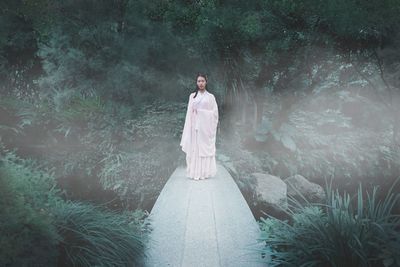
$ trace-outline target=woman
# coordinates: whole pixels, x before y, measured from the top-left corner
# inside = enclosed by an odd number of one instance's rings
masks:
[[[199,73],[196,79],[197,84],[196,91],[190,94],[182,137],[180,145],[186,154],[186,171],[187,177],[196,180],[200,180],[216,176],[216,164],[215,151],[216,133],[218,122],[218,108],[215,97],[214,95],[207,91],[206,87],[207,83],[207,75]]]

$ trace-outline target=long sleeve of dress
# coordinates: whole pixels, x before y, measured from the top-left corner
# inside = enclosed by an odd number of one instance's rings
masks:
[[[213,114],[213,130],[215,134],[216,134],[219,118],[218,107],[215,97],[213,97],[213,110],[212,108]]]
[[[192,111],[192,98],[191,100],[192,93],[189,97],[187,110],[185,120],[184,126],[181,139],[180,145],[185,153],[189,153],[188,152],[190,148],[191,139],[191,135]]]

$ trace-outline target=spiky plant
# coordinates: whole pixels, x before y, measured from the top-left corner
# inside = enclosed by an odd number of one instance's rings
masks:
[[[382,266],[389,267],[400,266],[400,219],[400,215],[393,213],[394,208],[399,199],[400,194],[393,192],[394,183],[383,199],[378,199],[378,188],[374,187],[372,192],[367,192],[365,197],[360,183],[356,196],[352,197],[347,193],[341,194],[327,185],[326,189],[327,193],[326,202],[323,206],[307,202],[304,197],[302,202],[291,197],[291,207],[288,212],[292,218],[290,222],[271,217],[267,218],[261,218],[262,237],[259,239],[265,241],[265,253],[269,255],[269,266],[368,266]]]
[[[59,266],[142,266],[144,255],[145,234],[144,225],[141,224],[137,214],[132,213],[120,214],[107,211],[103,211],[98,207],[92,205],[72,202],[67,202],[55,208],[54,213],[58,230],[63,239],[60,243],[59,249],[60,255],[59,262]],[[136,218],[132,220],[132,216]]]

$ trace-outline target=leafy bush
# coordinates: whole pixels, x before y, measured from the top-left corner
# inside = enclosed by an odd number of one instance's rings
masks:
[[[130,203],[134,203],[140,207],[151,207],[165,183],[176,166],[180,150],[179,145],[177,141],[180,137],[184,118],[180,117],[179,111],[186,111],[180,105],[166,104],[156,102],[144,107],[140,117],[133,120],[126,120],[124,124],[119,125],[120,129],[121,143],[117,144],[113,143],[114,139],[99,138],[100,135],[108,136],[106,132],[116,128],[108,127],[101,131],[92,131],[86,140],[91,143],[95,140],[107,140],[107,142],[97,145],[94,149],[97,153],[101,152],[101,159],[102,165],[98,175],[100,181],[104,189],[110,189],[114,191],[123,199]],[[168,154],[164,153],[168,150]]]
[[[271,217],[266,219],[261,218],[262,240],[266,242],[265,253],[270,255],[270,266],[396,266],[400,266],[400,215],[393,212],[394,207],[400,198],[400,194],[392,192],[393,186],[387,193],[386,197],[382,200],[377,197],[378,188],[374,187],[371,193],[367,192],[366,199],[363,195],[362,185],[360,185],[355,199],[346,193],[342,195],[328,187],[327,192],[326,205],[314,205],[308,202],[304,206],[292,198],[292,207],[288,212],[292,217],[292,222],[279,220]]]
[[[124,211],[120,214],[100,210],[91,205],[71,202],[65,202],[57,195],[61,192],[56,187],[53,170],[45,169],[33,160],[21,159],[12,152],[6,151],[1,146],[0,177],[0,266],[57,266],[86,266],[126,266],[130,264],[139,266],[144,256],[144,246],[147,230],[145,218],[147,214],[141,210],[129,211]]]
[[[8,146],[17,146],[26,156],[41,158],[46,165],[54,168],[60,185],[68,191],[68,197],[76,199],[94,199],[90,196],[94,191],[97,196],[99,190],[111,190],[120,197],[121,202],[125,202],[127,208],[150,208],[176,165],[180,150],[178,144],[183,125],[186,108],[183,104],[154,101],[150,104],[137,107],[125,105],[108,100],[101,99],[95,92],[87,92],[85,97],[80,92],[54,90],[46,99],[38,100],[33,104],[21,101],[4,102],[10,110],[14,117],[12,126],[21,133],[13,136],[14,143],[7,143]],[[168,156],[161,151],[171,151]],[[0,132],[11,131],[7,128]]]
[[[119,214],[111,212],[105,212],[92,205],[70,202],[66,202],[56,206],[54,212],[57,228],[63,239],[60,244],[60,262],[61,266],[142,266],[144,254],[144,245],[145,235],[147,230],[144,218],[145,213],[138,211]]]
[[[0,266],[54,266],[56,262],[58,253],[55,248],[59,237],[55,228],[52,223],[51,215],[49,212],[49,206],[58,201],[56,194],[59,191],[53,186],[55,185],[54,178],[46,172],[40,169],[40,166],[31,160],[23,160],[19,158],[13,153],[8,152],[1,156],[0,178]]]
[[[362,95],[357,95],[353,91],[331,88],[329,92],[322,92],[296,104],[286,122],[275,128],[270,125],[274,123],[266,120],[262,123],[266,129],[263,133],[266,141],[265,145],[261,144],[256,152],[264,167],[264,171],[281,177],[288,177],[299,173],[316,183],[323,185],[323,180],[334,176],[336,185],[355,193],[360,180],[363,184],[382,185],[383,181],[391,183],[398,175],[400,151],[393,141],[392,119],[395,114],[386,113],[384,104]],[[268,116],[272,121],[276,116],[276,107],[271,104],[267,111],[274,114]]]

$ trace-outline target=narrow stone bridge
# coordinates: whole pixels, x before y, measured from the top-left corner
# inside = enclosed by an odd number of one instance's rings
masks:
[[[200,267],[251,267],[266,266],[265,259],[262,259],[260,250],[264,245],[257,240],[260,234],[259,227],[239,189],[229,173],[222,165],[217,164],[217,175],[209,179],[196,181],[186,177],[184,167],[178,167],[171,176],[163,189],[149,215],[149,219],[153,229],[146,250],[147,257],[146,266]]]

